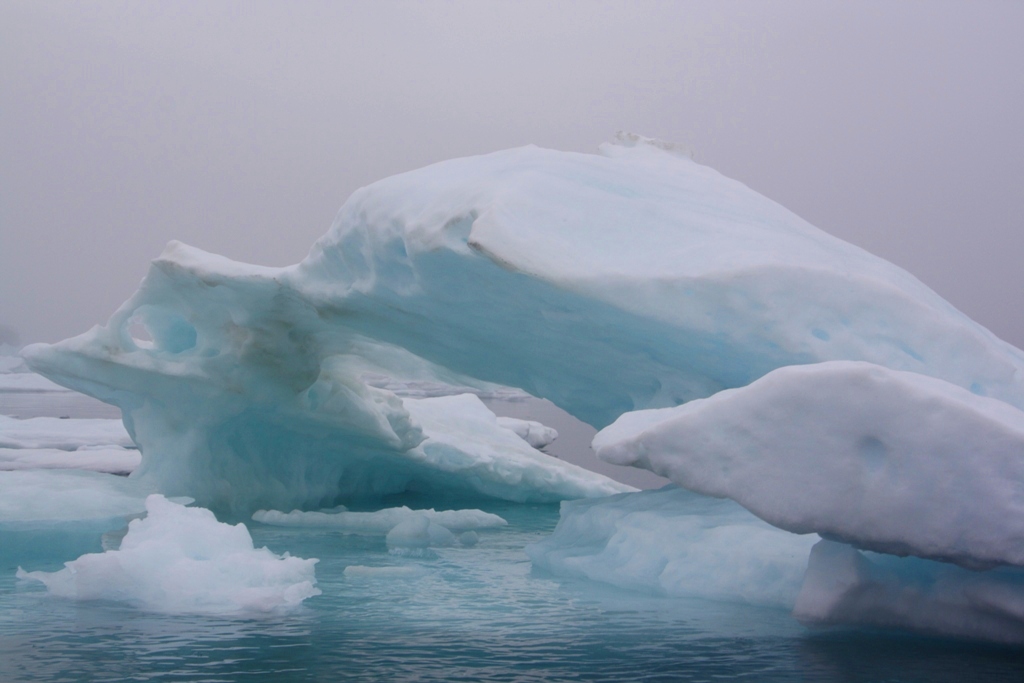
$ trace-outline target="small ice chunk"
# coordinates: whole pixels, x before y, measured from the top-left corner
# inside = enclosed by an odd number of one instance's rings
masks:
[[[479,541],[479,535],[473,531],[466,531],[458,536],[458,540],[459,544],[465,547],[473,547],[477,545]]]
[[[539,422],[511,417],[497,417],[498,424],[503,428],[511,430],[536,449],[541,449],[554,441],[558,436],[558,431]]]
[[[145,500],[148,516],[131,522],[119,550],[83,555],[56,572],[27,572],[19,568],[17,577],[42,582],[51,594],[77,600],[116,600],[130,603],[146,610],[171,613],[219,614],[246,612],[271,612],[296,608],[304,599],[321,594],[315,586],[314,566],[319,560],[277,555],[266,548],[255,549],[246,526],[221,524],[208,509],[185,507],[154,493]]]
[[[386,542],[389,549],[425,549],[431,547],[441,547],[453,545],[455,538],[451,531],[440,525],[432,522],[426,516],[418,515],[409,518],[401,522],[387,533]]]

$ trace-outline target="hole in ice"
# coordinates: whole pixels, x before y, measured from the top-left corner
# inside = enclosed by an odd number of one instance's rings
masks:
[[[126,332],[137,348],[172,353],[180,353],[195,347],[197,342],[197,329],[178,313],[154,306],[144,305],[135,311],[126,323]]]
[[[145,349],[153,349],[153,339],[148,329],[142,321],[133,317],[128,323],[128,333],[132,341],[138,348]]]

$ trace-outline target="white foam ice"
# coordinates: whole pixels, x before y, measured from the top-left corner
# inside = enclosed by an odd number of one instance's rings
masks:
[[[281,611],[295,608],[308,598],[321,593],[315,586],[314,566],[318,560],[276,555],[266,548],[255,548],[246,526],[219,523],[210,511],[200,508],[187,508],[154,493],[146,499],[147,517],[131,521],[119,549],[85,555],[65,564],[65,568],[55,572],[29,572],[19,569],[18,578],[42,582],[52,595],[79,600],[113,600],[126,602],[145,610],[172,613],[222,614]]]

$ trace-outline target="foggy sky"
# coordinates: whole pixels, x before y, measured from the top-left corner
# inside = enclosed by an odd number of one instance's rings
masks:
[[[151,261],[172,238],[246,262],[278,266],[300,261],[352,190],[380,178],[445,159],[530,144],[589,153],[620,129],[688,145],[701,161],[769,196],[824,230],[901,265],[999,336],[1024,347],[1024,266],[1024,2],[1002,2],[535,2],[161,2],[0,2],[0,325],[19,330],[22,342],[60,340],[102,322],[134,291]]]

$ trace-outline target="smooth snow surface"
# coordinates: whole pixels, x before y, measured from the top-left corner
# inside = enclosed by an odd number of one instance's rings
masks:
[[[450,161],[386,179],[357,191],[342,208],[333,227],[296,267],[271,268],[241,264],[173,242],[155,262],[139,290],[105,325],[55,345],[35,345],[22,351],[30,366],[50,379],[118,406],[144,457],[138,473],[169,494],[194,496],[203,504],[243,511],[325,507],[355,497],[422,489],[538,501],[610,493],[614,484],[547,462],[515,456],[509,468],[499,463],[489,442],[484,454],[449,448],[437,434],[428,435],[398,395],[379,386],[437,385],[517,388],[545,398],[595,426],[606,426],[626,411],[670,406],[747,384],[780,366],[840,359],[862,360],[928,375],[1024,407],[1024,356],[954,309],[905,271],[820,231],[768,199],[665,146],[626,135],[594,156],[528,147]]]
[[[645,467],[689,489],[710,495],[731,497],[771,524],[798,533],[816,532],[870,550],[949,561],[973,568],[1004,564],[1024,565],[1024,412],[1002,402],[976,395],[937,379],[859,362],[833,362],[782,368],[747,386],[675,408],[628,414],[596,436],[593,444],[599,457],[610,462]]]
[[[886,555],[864,554],[847,545],[823,540],[812,549],[806,578],[794,608],[794,616],[806,623],[817,625],[846,624],[915,630],[935,634],[1018,644],[1024,643],[1024,571],[1017,568],[1002,568],[989,571],[975,572],[946,564],[911,558],[897,558]]]
[[[255,549],[248,531],[243,524],[232,526],[218,522],[210,511],[200,508],[187,508],[154,493],[146,499],[147,517],[132,521],[119,549],[79,557],[57,572],[18,572],[19,578],[41,581],[53,595],[78,600],[113,600],[127,602],[146,610],[174,613],[218,614],[279,611],[294,608],[307,598],[321,594],[315,586],[314,566],[318,560],[276,555],[265,548]]]
[[[561,576],[582,577],[630,589],[648,591],[675,597],[692,597],[791,608],[799,591],[811,548],[819,538],[815,535],[795,535],[768,525],[732,501],[702,496],[670,485],[660,490],[624,494],[604,499],[563,502],[560,521],[552,536],[526,548],[533,564]]]

